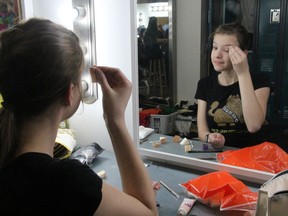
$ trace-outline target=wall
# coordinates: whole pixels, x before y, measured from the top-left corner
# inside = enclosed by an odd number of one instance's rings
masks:
[[[32,17],[47,18],[55,22],[63,25],[69,29],[73,29],[73,14],[72,1],[70,0],[60,0],[62,1],[54,0],[47,1],[43,0],[25,0],[23,1],[24,5],[24,15],[26,19]]]
[[[134,17],[133,12],[135,7],[131,0],[123,0],[119,1],[109,0],[95,0],[96,41],[97,65],[108,65],[114,67],[120,68],[131,81],[132,79],[132,71],[134,71],[133,67],[135,67],[134,62],[136,57],[134,47],[132,47],[133,39],[136,45],[136,24],[131,23],[131,17]],[[86,145],[94,141],[98,142],[103,147],[107,149],[111,149],[111,142],[108,135],[102,115],[103,111],[101,102],[102,96],[101,90],[98,91],[99,100],[95,103],[91,105],[84,105],[84,110],[82,113],[82,107],[80,107],[78,112],[70,119],[70,125],[77,133],[78,143],[81,145]],[[133,123],[138,121],[138,115],[135,111],[137,108],[133,107],[131,98],[127,108],[126,117],[128,129],[133,136],[138,133],[138,128],[133,128]],[[134,88],[138,86],[138,82],[137,84]],[[134,100],[136,100],[134,94]],[[132,37],[133,34],[135,38]]]
[[[138,124],[138,113],[134,110],[138,110],[138,106],[133,106],[134,102],[138,105],[138,98],[134,95],[138,95],[137,87],[138,83],[137,79],[132,75],[132,71],[135,71],[136,46],[131,45],[136,43],[136,25],[134,22],[134,17],[135,5],[134,1],[128,0],[114,1],[116,0],[94,0],[95,4],[96,40],[97,64],[110,66],[120,68],[125,74],[134,84],[134,92],[128,105],[126,114],[127,126],[135,141],[138,131],[138,127],[133,127],[133,123]],[[69,121],[71,129],[75,129],[78,145],[87,145],[92,142],[96,142],[106,149],[111,149],[111,142],[108,135],[102,115],[103,111],[101,102],[102,96],[101,90],[98,91],[99,100],[95,104],[80,106],[78,110]],[[67,11],[71,4],[71,0],[25,0],[25,13],[27,17],[38,16],[48,18],[65,25],[71,29],[71,23],[63,23],[61,14],[67,16]],[[56,11],[63,6],[64,10],[59,13]]]
[[[184,100],[188,100],[190,104],[194,102],[194,97],[197,87],[197,83],[200,78],[200,65],[201,49],[200,45],[201,37],[201,0],[182,0],[176,2],[177,6],[176,17],[177,39],[177,97],[178,101]]]

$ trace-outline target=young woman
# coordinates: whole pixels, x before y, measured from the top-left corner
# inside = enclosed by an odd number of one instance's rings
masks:
[[[217,149],[225,145],[239,148],[259,144],[265,140],[261,132],[261,128],[265,120],[268,99],[270,92],[269,81],[264,74],[250,74],[247,57],[248,53],[249,38],[248,33],[242,25],[235,23],[231,24],[224,24],[218,27],[212,35],[213,42],[211,56],[211,60],[215,70],[211,75],[200,80],[195,97],[198,101],[198,108],[197,119],[199,139],[210,143]]]
[[[72,116],[77,109],[81,100],[81,75],[83,67],[83,55],[77,36],[71,31],[48,20],[32,18],[1,33],[0,38],[0,92],[4,99],[0,113],[0,215],[103,215],[107,216],[124,215],[157,215],[155,196],[151,182],[129,134],[124,119],[125,109],[131,93],[132,85],[122,73],[117,69],[106,67],[91,67],[91,73],[95,73],[96,78],[102,89],[104,117],[113,145],[121,176],[123,192],[105,183],[88,167],[76,160],[66,159],[60,160],[52,158],[59,122]]]
[[[163,33],[159,30],[157,18],[152,16],[152,17],[149,18],[149,22],[147,28],[144,33],[143,39],[145,44],[145,49],[146,55],[148,59],[158,59],[164,57],[163,52],[162,46],[166,46],[168,43],[168,39],[164,38],[164,37]]]

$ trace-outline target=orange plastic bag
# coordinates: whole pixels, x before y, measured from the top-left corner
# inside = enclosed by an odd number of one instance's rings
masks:
[[[226,151],[222,153],[217,154],[217,158],[218,162],[231,165],[254,169],[273,173],[277,173],[286,169],[288,169],[288,154],[284,151],[276,144],[268,142],[263,143],[258,145],[237,150],[232,150]]]
[[[256,205],[258,196],[258,193],[252,191],[243,183],[239,180],[235,178],[226,171],[217,171],[192,179],[185,183],[179,184],[187,191],[189,196],[192,196],[204,204],[210,207],[220,207],[220,211],[229,210],[239,210],[244,211],[255,210]]]

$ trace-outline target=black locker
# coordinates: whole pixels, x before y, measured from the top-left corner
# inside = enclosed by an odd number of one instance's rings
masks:
[[[287,28],[287,5],[286,0],[259,0],[257,4],[257,15],[254,45],[254,55],[255,61],[254,70],[257,72],[264,72],[269,76],[274,89],[273,93],[270,95],[267,113],[267,119],[269,123],[284,129],[288,127],[288,76],[287,69],[288,71],[287,62],[288,41]]]

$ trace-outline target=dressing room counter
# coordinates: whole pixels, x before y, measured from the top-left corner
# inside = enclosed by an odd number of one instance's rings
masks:
[[[181,137],[179,143],[176,143],[173,141],[174,137],[172,136],[154,133],[152,133],[144,139],[140,141],[140,147],[144,149],[150,150],[179,155],[182,156],[207,160],[214,161],[216,162],[216,157],[217,149],[215,149],[211,146],[211,144],[203,142],[196,140],[188,140],[191,146],[191,150],[193,150],[193,152],[187,153],[189,152],[185,152],[185,145],[181,145],[180,142],[184,139],[182,138]],[[166,142],[158,147],[154,147],[152,143],[156,141],[159,141],[161,137],[165,137],[166,138]],[[220,149],[217,150],[223,151],[230,150],[236,150],[237,148],[225,146]],[[206,147],[206,152],[204,146],[204,144]],[[201,152],[204,151],[205,153]]]
[[[162,181],[178,194],[180,196],[179,200],[170,193],[161,185],[161,189],[157,193],[156,197],[158,202],[160,205],[158,208],[160,216],[173,216],[177,215],[177,211],[183,199],[187,197],[183,190],[179,185],[179,183],[183,183],[189,180],[197,177],[206,173],[203,172],[189,169],[168,164],[152,161],[143,161],[143,166],[146,165],[152,181]],[[120,176],[114,153],[111,151],[105,150],[95,159],[91,168],[97,173],[103,170],[106,172],[106,178],[104,181],[116,187],[121,190],[122,189]],[[219,207],[213,209],[206,206],[198,202],[196,202],[194,206],[188,215],[193,216],[219,216],[238,216],[243,215],[243,212],[230,211],[226,211],[220,212]],[[256,192],[260,185],[248,183],[244,182],[252,190]]]

